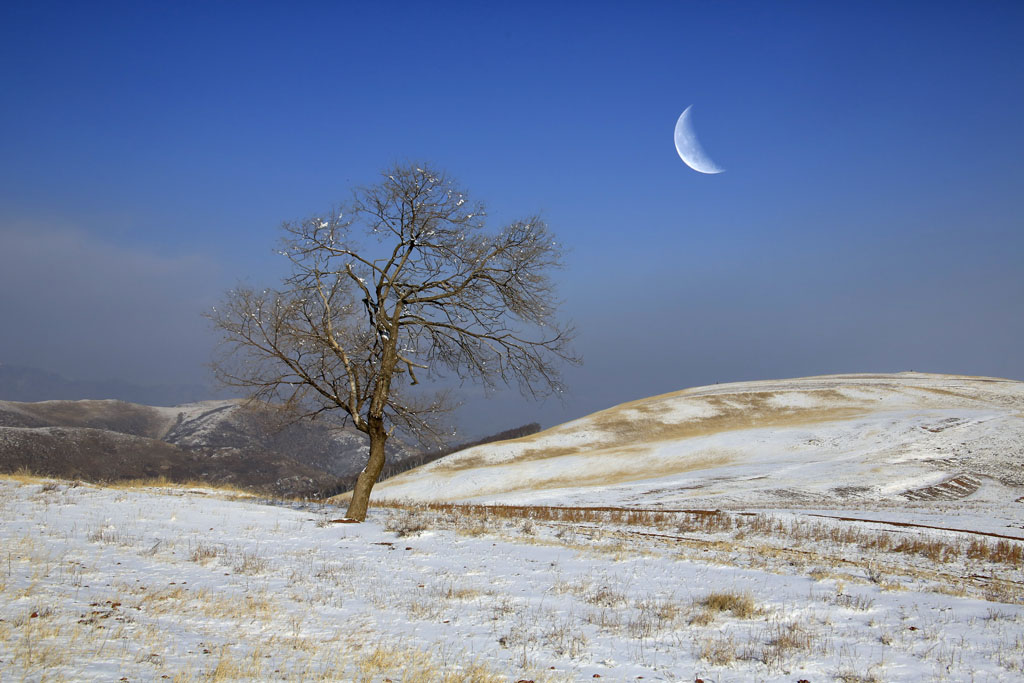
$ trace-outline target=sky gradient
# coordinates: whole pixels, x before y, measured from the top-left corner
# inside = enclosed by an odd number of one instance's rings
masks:
[[[519,3],[497,10],[484,3],[53,3],[4,3],[0,16],[0,322],[0,362],[38,367],[82,379],[116,378],[142,383],[205,382],[214,335],[200,315],[237,282],[273,286],[284,272],[285,260],[273,254],[281,222],[327,210],[393,162],[423,160],[445,169],[489,209],[492,228],[539,211],[571,253],[560,277],[564,316],[576,322],[584,365],[566,372],[571,391],[564,402],[525,403],[514,393],[470,405],[461,415],[465,432],[480,433],[536,419],[546,426],[633,399],[707,383],[843,372],[914,370],[1024,378],[1024,230],[1024,40],[1024,4],[972,3]],[[702,147],[724,173],[706,176],[684,166],[673,147],[673,125],[688,104]]]

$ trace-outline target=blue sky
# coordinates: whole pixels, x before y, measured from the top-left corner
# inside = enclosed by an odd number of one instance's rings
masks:
[[[908,370],[994,375],[1023,379],[1024,197],[1024,6],[1019,3],[804,3],[788,2],[514,3],[495,10],[487,3],[37,3],[5,3],[0,13],[0,320],[0,362],[35,366],[82,378],[116,377],[142,383],[203,382],[213,336],[199,315],[237,281],[274,285],[284,266],[272,253],[279,223],[329,208],[394,161],[425,160],[446,169],[489,208],[494,226],[539,211],[571,251],[561,284],[565,315],[577,322],[585,365],[568,373],[572,392],[565,403],[523,404],[516,393],[473,405],[462,417],[469,432],[535,419],[547,425],[632,399],[705,383],[838,372]],[[691,103],[700,143],[725,174],[704,176],[683,165],[671,142],[675,119]]]

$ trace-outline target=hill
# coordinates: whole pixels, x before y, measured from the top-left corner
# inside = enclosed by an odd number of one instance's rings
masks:
[[[112,400],[22,402],[0,401],[0,471],[12,472],[24,467],[39,474],[92,481],[106,481],[163,476],[173,481],[199,480],[260,490],[277,495],[308,496],[340,490],[345,480],[361,470],[368,450],[363,436],[351,428],[332,428],[322,423],[284,424],[276,411],[247,405],[237,400],[208,401],[171,407],[154,407]],[[398,463],[414,454],[395,440],[391,460]]]
[[[527,437],[465,450],[378,484],[374,494],[387,499],[475,501],[536,504],[676,507],[725,506],[804,506],[961,499],[1011,504],[1024,494],[1024,382],[1001,379],[913,373],[822,376],[787,380],[747,382],[700,387],[623,404]]]

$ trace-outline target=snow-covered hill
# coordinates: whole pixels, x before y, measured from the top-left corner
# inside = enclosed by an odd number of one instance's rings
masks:
[[[727,384],[695,388],[623,404],[527,437],[465,450],[377,485],[374,495],[389,499],[481,501],[507,503],[684,507],[801,505],[805,506],[960,499],[1012,504],[1024,495],[1024,382],[1001,379],[913,373],[840,375]]]

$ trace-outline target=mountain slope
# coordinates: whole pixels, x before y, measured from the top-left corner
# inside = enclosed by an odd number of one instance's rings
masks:
[[[277,412],[234,400],[207,401],[172,407],[153,407],[111,400],[22,402],[0,401],[0,471],[14,471],[23,466],[39,474],[99,481],[161,476],[174,480],[196,479],[264,490],[279,495],[309,495],[338,489],[344,478],[352,476],[363,467],[368,448],[363,435],[352,429],[333,429],[321,422],[286,424]],[[391,460],[396,463],[412,454],[397,441],[392,441]]]
[[[377,485],[374,494],[391,499],[491,501],[552,504],[677,506],[806,504],[887,500],[897,501],[962,498],[1014,501],[1024,493],[1024,383],[1010,380],[915,373],[828,376],[707,386],[627,403],[524,438],[465,450]]]
[[[22,427],[27,428],[50,427],[76,427],[98,429],[136,436],[159,439],[169,427],[169,417],[163,409],[115,400],[87,400],[69,401],[56,400],[34,403],[23,403],[8,401],[0,401],[0,427]]]
[[[23,467],[39,475],[100,482],[163,477],[171,481],[199,481],[258,490],[277,495],[302,496],[333,490],[336,478],[282,455],[266,451],[233,452],[214,455],[204,451],[188,450],[154,439],[98,429],[75,427],[45,427],[35,429],[13,428],[0,429],[0,471],[16,471]]]

